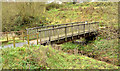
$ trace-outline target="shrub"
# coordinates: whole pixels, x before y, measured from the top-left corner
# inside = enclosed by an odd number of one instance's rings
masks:
[[[1,68],[6,69],[19,69],[17,68],[22,69],[29,69],[29,68],[33,69],[37,68],[42,69],[46,69],[47,68],[47,64],[46,61],[48,57],[47,56],[47,51],[44,51],[48,49],[41,47],[40,49],[39,46],[29,46],[31,47],[27,46],[25,47],[21,47],[13,48],[1,49],[0,51],[2,51],[3,67]]]
[[[50,10],[55,8],[56,9],[60,8],[61,6],[62,8],[62,5],[54,3],[51,3],[46,5],[46,10]]]
[[[3,23],[2,28],[2,30],[3,32],[8,31],[18,31],[22,29],[25,29],[27,25],[27,27],[33,26],[31,27],[37,26],[39,23],[40,22],[39,17],[36,16],[39,16],[41,17],[41,13],[43,15],[44,10],[43,10],[45,7],[45,5],[40,2],[40,3],[35,2],[37,3],[28,3],[30,2],[21,3],[23,2],[19,3],[14,3],[10,2],[12,3],[6,3],[6,2],[2,4],[2,25]],[[37,25],[36,24],[37,22]]]

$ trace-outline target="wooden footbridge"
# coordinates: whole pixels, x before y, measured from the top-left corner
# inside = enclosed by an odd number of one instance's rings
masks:
[[[88,36],[93,33],[95,34],[98,30],[99,28],[98,22],[94,22],[90,23],[86,22],[76,22],[72,23],[62,24],[56,25],[52,25],[37,27],[27,29],[27,35],[29,35],[29,36],[33,34],[34,33],[36,34],[37,32],[37,41],[33,41],[34,44],[36,42],[37,44],[41,43],[39,44],[45,44],[49,43],[47,44],[57,43],[61,43],[62,41],[66,42],[64,41],[68,41],[76,39],[82,36],[84,36],[88,35]],[[28,39],[29,41],[29,38]],[[29,42],[28,43],[29,45]]]

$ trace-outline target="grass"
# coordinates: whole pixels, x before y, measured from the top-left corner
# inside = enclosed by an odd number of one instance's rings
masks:
[[[37,46],[34,45],[29,47],[27,45],[23,47],[11,48],[4,48],[0,50],[1,52],[2,50],[2,61],[3,69],[38,69],[36,68],[45,69],[117,69],[118,67],[114,65],[106,63],[106,62],[99,61],[82,55],[72,55],[65,53],[61,51],[56,50],[52,48],[50,47],[52,46],[42,46],[40,47],[39,45]]]
[[[77,44],[73,44],[72,42],[67,42],[69,43],[65,43],[61,45],[62,49],[66,51],[70,49],[80,48],[79,47],[81,46]]]
[[[94,56],[93,58],[105,61],[110,60],[107,62],[109,62],[115,65],[119,65],[118,60],[118,53],[119,55],[118,50],[118,39],[114,39],[110,40],[103,39],[99,37],[98,38],[98,39],[89,43],[86,45],[74,44],[70,42],[66,43],[65,43],[61,45],[62,49],[66,51],[72,49],[72,50],[76,48],[80,49],[78,50],[84,52],[81,54],[86,54],[91,57]]]
[[[67,51],[67,50],[71,49],[71,50],[77,47],[79,47],[79,50],[81,50],[85,52],[86,53],[92,53],[92,55],[99,55],[99,59],[103,58],[104,59],[109,59],[113,65],[84,56],[80,55],[70,55],[66,53],[56,51],[48,46],[46,46],[43,48],[39,48],[39,46],[32,46],[29,48],[26,46],[25,46],[21,48],[20,47],[14,48],[10,48],[2,49],[3,54],[2,58],[3,62],[3,68],[5,69],[10,68],[23,69],[33,68],[49,69],[49,68],[53,69],[57,68],[66,69],[64,68],[71,69],[75,69],[79,68],[84,69],[89,69],[91,68],[96,69],[100,69],[119,68],[116,66],[118,63],[117,59],[118,49],[118,44],[117,36],[118,38],[117,32],[118,28],[117,23],[118,25],[118,3],[116,2],[97,2],[93,3],[88,3],[74,4],[68,3],[57,9],[56,8],[52,8],[44,13],[41,13],[39,12],[44,10],[38,6],[40,6],[40,4],[38,3],[31,3],[31,5],[28,3],[12,3],[6,4],[8,3],[3,3],[2,18],[3,28],[2,26],[3,31],[9,31],[25,29],[30,27],[34,27],[39,26],[42,24],[59,24],[72,22],[85,21],[93,22],[96,21],[100,22],[100,25],[106,25],[107,28],[104,30],[99,31],[102,39],[94,41],[86,46],[76,45],[77,44],[67,43],[62,45],[63,50]],[[46,53],[47,47],[49,47],[49,49]],[[16,25],[18,26],[13,26]]]

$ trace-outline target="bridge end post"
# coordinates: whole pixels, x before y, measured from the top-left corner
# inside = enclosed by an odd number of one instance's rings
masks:
[[[39,34],[40,44],[42,44],[41,39],[41,33],[40,35],[41,32],[39,30]]]
[[[83,29],[84,37],[85,35],[85,23]]]
[[[51,30],[49,30],[49,40],[48,44],[51,44]]]
[[[27,34],[27,40],[29,46],[29,34]]]
[[[22,35],[23,41],[24,43],[24,31],[22,31]]]
[[[59,28],[57,34],[58,32],[58,44],[59,42]]]
[[[15,49],[15,36],[13,36],[13,46]]]
[[[73,22],[72,24],[72,41],[73,39]]]
[[[89,27],[89,37],[91,32],[90,30],[91,28],[90,25],[92,24],[88,23]]]
[[[7,41],[9,41],[8,32],[6,33]]]
[[[78,25],[78,38],[80,38],[80,25]]]

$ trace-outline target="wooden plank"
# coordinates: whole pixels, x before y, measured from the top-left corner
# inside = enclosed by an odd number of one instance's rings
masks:
[[[39,33],[40,45],[42,43],[41,40],[41,32],[39,32]]]
[[[92,24],[88,23],[89,25],[89,33],[90,31],[90,25]]]
[[[42,28],[51,27],[55,26],[53,27],[58,26],[60,26],[72,24],[85,23],[83,22],[74,22],[72,23],[61,24],[53,25],[43,26],[31,28],[27,29],[30,30]]]
[[[53,26],[53,36],[55,36],[55,30],[54,27],[56,26]]]
[[[85,35],[85,23],[83,29],[84,37]]]
[[[51,30],[49,30],[49,44],[51,44]]]
[[[56,30],[58,30],[57,34],[58,32],[58,44],[59,42],[59,29]]]
[[[88,23],[89,25],[89,32],[91,32],[90,29],[90,25],[92,24]],[[90,33],[89,34],[90,36]]]
[[[80,31],[80,24],[77,29],[78,29],[78,37],[79,39]]]
[[[74,32],[73,28],[74,28],[72,23],[72,41],[73,39],[73,30]]]
[[[7,37],[6,35],[7,41],[9,41],[8,34],[7,32]]]
[[[67,27],[65,27],[65,41],[67,41]]]

